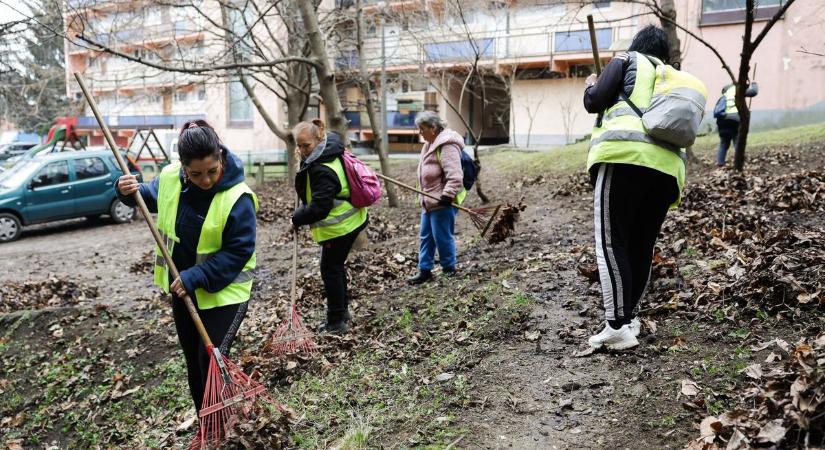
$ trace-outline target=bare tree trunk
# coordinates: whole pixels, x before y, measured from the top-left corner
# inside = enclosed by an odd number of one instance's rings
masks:
[[[361,0],[356,0],[356,47],[359,63],[359,71],[358,82],[365,100],[365,105],[374,139],[374,148],[379,156],[379,160],[382,173],[389,177],[393,176],[391,170],[387,149],[383,141],[383,135],[380,130],[375,107],[369,84],[369,73],[367,69],[365,54],[363,48],[363,17],[362,4]],[[385,183],[385,187],[387,194],[390,207],[397,207],[399,203],[395,188],[392,183]],[[384,122],[387,117],[386,111],[382,111],[381,126],[385,126]]]
[[[324,102],[326,117],[327,128],[341,135],[342,139],[347,143],[347,123],[344,117],[335,79],[335,74],[325,47],[326,43],[320,29],[316,10],[312,0],[297,0],[312,54],[315,61],[315,69],[319,84],[319,92]]]
[[[481,121],[478,134],[474,134],[474,139],[475,143],[474,148],[474,162],[477,172],[477,176],[475,185],[477,194],[481,200],[483,204],[489,203],[491,201],[483,191],[481,177],[482,167],[479,155],[479,148],[484,128],[484,123],[486,99],[486,90],[484,84],[483,76],[476,71],[476,81],[480,82],[481,86],[481,103],[482,107],[481,116]],[[475,99],[470,98],[470,102]],[[478,58],[476,58],[476,63],[477,65]]]
[[[735,103],[739,114],[740,119],[737,142],[735,147],[734,160],[734,169],[737,171],[743,171],[745,160],[745,148],[746,150],[750,121],[750,112],[745,97],[749,82],[750,62],[754,48],[752,48],[751,40],[754,17],[755,0],[746,0],[746,17],[739,71],[736,87]]]

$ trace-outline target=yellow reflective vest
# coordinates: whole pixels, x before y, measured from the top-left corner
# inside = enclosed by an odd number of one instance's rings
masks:
[[[216,193],[212,200],[201,230],[197,247],[196,264],[202,264],[213,254],[221,250],[223,229],[234,205],[241,196],[248,194],[252,197],[256,211],[258,207],[258,199],[252,190],[244,183],[239,183],[229,189]],[[182,187],[179,175],[181,167],[180,162],[167,165],[160,174],[157,203],[158,210],[157,223],[160,233],[166,244],[169,253],[171,256],[175,245],[181,241],[175,232],[178,206]],[[213,293],[199,288],[194,293],[199,309],[208,309],[245,302],[250,299],[253,280],[253,271],[256,266],[256,256],[254,252],[236,279],[222,290]],[[170,285],[169,272],[160,249],[156,247],[156,258],[154,270],[154,282],[168,294]]]
[[[619,99],[616,104],[604,111],[602,121],[593,128],[587,163],[588,172],[593,165],[601,163],[614,163],[629,164],[647,167],[673,176],[678,183],[679,197],[671,207],[677,206],[680,202],[685,180],[685,166],[681,149],[667,147],[651,138],[646,132],[641,119],[633,110],[626,101]],[[630,52],[630,57],[635,58],[636,68],[636,78],[630,99],[641,111],[650,106],[656,77],[656,68],[651,59],[660,64],[657,59],[639,54],[635,52]]]
[[[346,177],[346,173],[340,158],[336,158],[332,161],[321,163],[333,170],[336,174],[342,189],[333,200],[333,207],[329,214],[323,219],[310,225],[312,238],[315,242],[319,243],[348,234],[364,224],[367,219],[367,208],[355,208],[347,199],[350,193],[349,184]],[[311,202],[312,196],[309,175],[307,172],[306,191],[306,199],[307,203]]]

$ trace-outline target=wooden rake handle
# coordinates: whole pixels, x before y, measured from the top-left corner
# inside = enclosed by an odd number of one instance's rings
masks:
[[[386,176],[379,173],[375,173],[378,177],[386,181],[397,185],[401,187],[438,201],[440,198],[397,180]],[[470,214],[478,214],[468,208],[453,203],[452,206],[457,208],[462,211],[466,212]]]
[[[109,129],[102,117],[97,105],[86,85],[84,77],[75,71],[74,75],[86,100],[90,107],[121,170],[125,174],[131,174],[128,166],[119,152]],[[179,273],[160,234],[140,193],[138,191],[133,194],[135,201],[149,228],[154,239],[161,251],[173,280],[179,278]],[[188,292],[183,298],[186,307],[207,349],[214,348],[211,340],[200,318]]]
[[[596,72],[597,76],[601,74],[601,63],[599,53],[598,46],[596,38],[595,27],[593,17],[591,14],[587,14],[587,19],[591,44],[595,67]]]

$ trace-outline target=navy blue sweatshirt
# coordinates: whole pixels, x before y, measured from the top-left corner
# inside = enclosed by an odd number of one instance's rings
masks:
[[[220,291],[231,283],[239,274],[255,250],[256,232],[256,215],[253,201],[249,195],[242,196],[234,205],[224,228],[222,236],[222,248],[200,265],[195,264],[197,246],[202,226],[214,195],[218,192],[226,190],[245,180],[242,161],[222,145],[223,157],[225,161],[224,172],[217,186],[205,191],[190,183],[184,184],[180,197],[176,221],[176,233],[181,241],[173,247],[172,259],[179,271],[185,288],[195,299],[194,290],[200,288],[212,293]],[[145,201],[150,212],[156,213],[159,182],[158,176],[149,183],[141,183],[139,192]],[[136,206],[132,196],[123,196],[116,190],[119,198],[125,205]],[[183,169],[179,175],[183,184]]]

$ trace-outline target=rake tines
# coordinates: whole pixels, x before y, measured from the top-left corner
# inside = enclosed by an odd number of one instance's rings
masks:
[[[269,347],[274,354],[281,356],[299,351],[309,353],[313,353],[317,351],[317,346],[312,338],[313,334],[305,325],[293,301],[290,308],[290,317],[279,326],[274,333],[269,343]]]
[[[219,448],[226,438],[227,432],[236,422],[250,420],[249,414],[252,409],[252,403],[261,400],[267,403],[273,404],[280,409],[284,408],[272,400],[262,384],[252,379],[237,366],[222,355],[218,349],[210,345],[208,349],[211,355],[207,378],[207,382],[203,400],[199,414],[199,429],[188,450],[203,450]]]
[[[298,351],[303,351],[309,353],[314,353],[317,347],[312,338],[312,334],[303,322],[303,320],[297,310],[296,304],[297,264],[297,231],[293,235],[293,246],[292,273],[289,316],[276,330],[271,339],[268,346],[275,355],[281,356]]]

